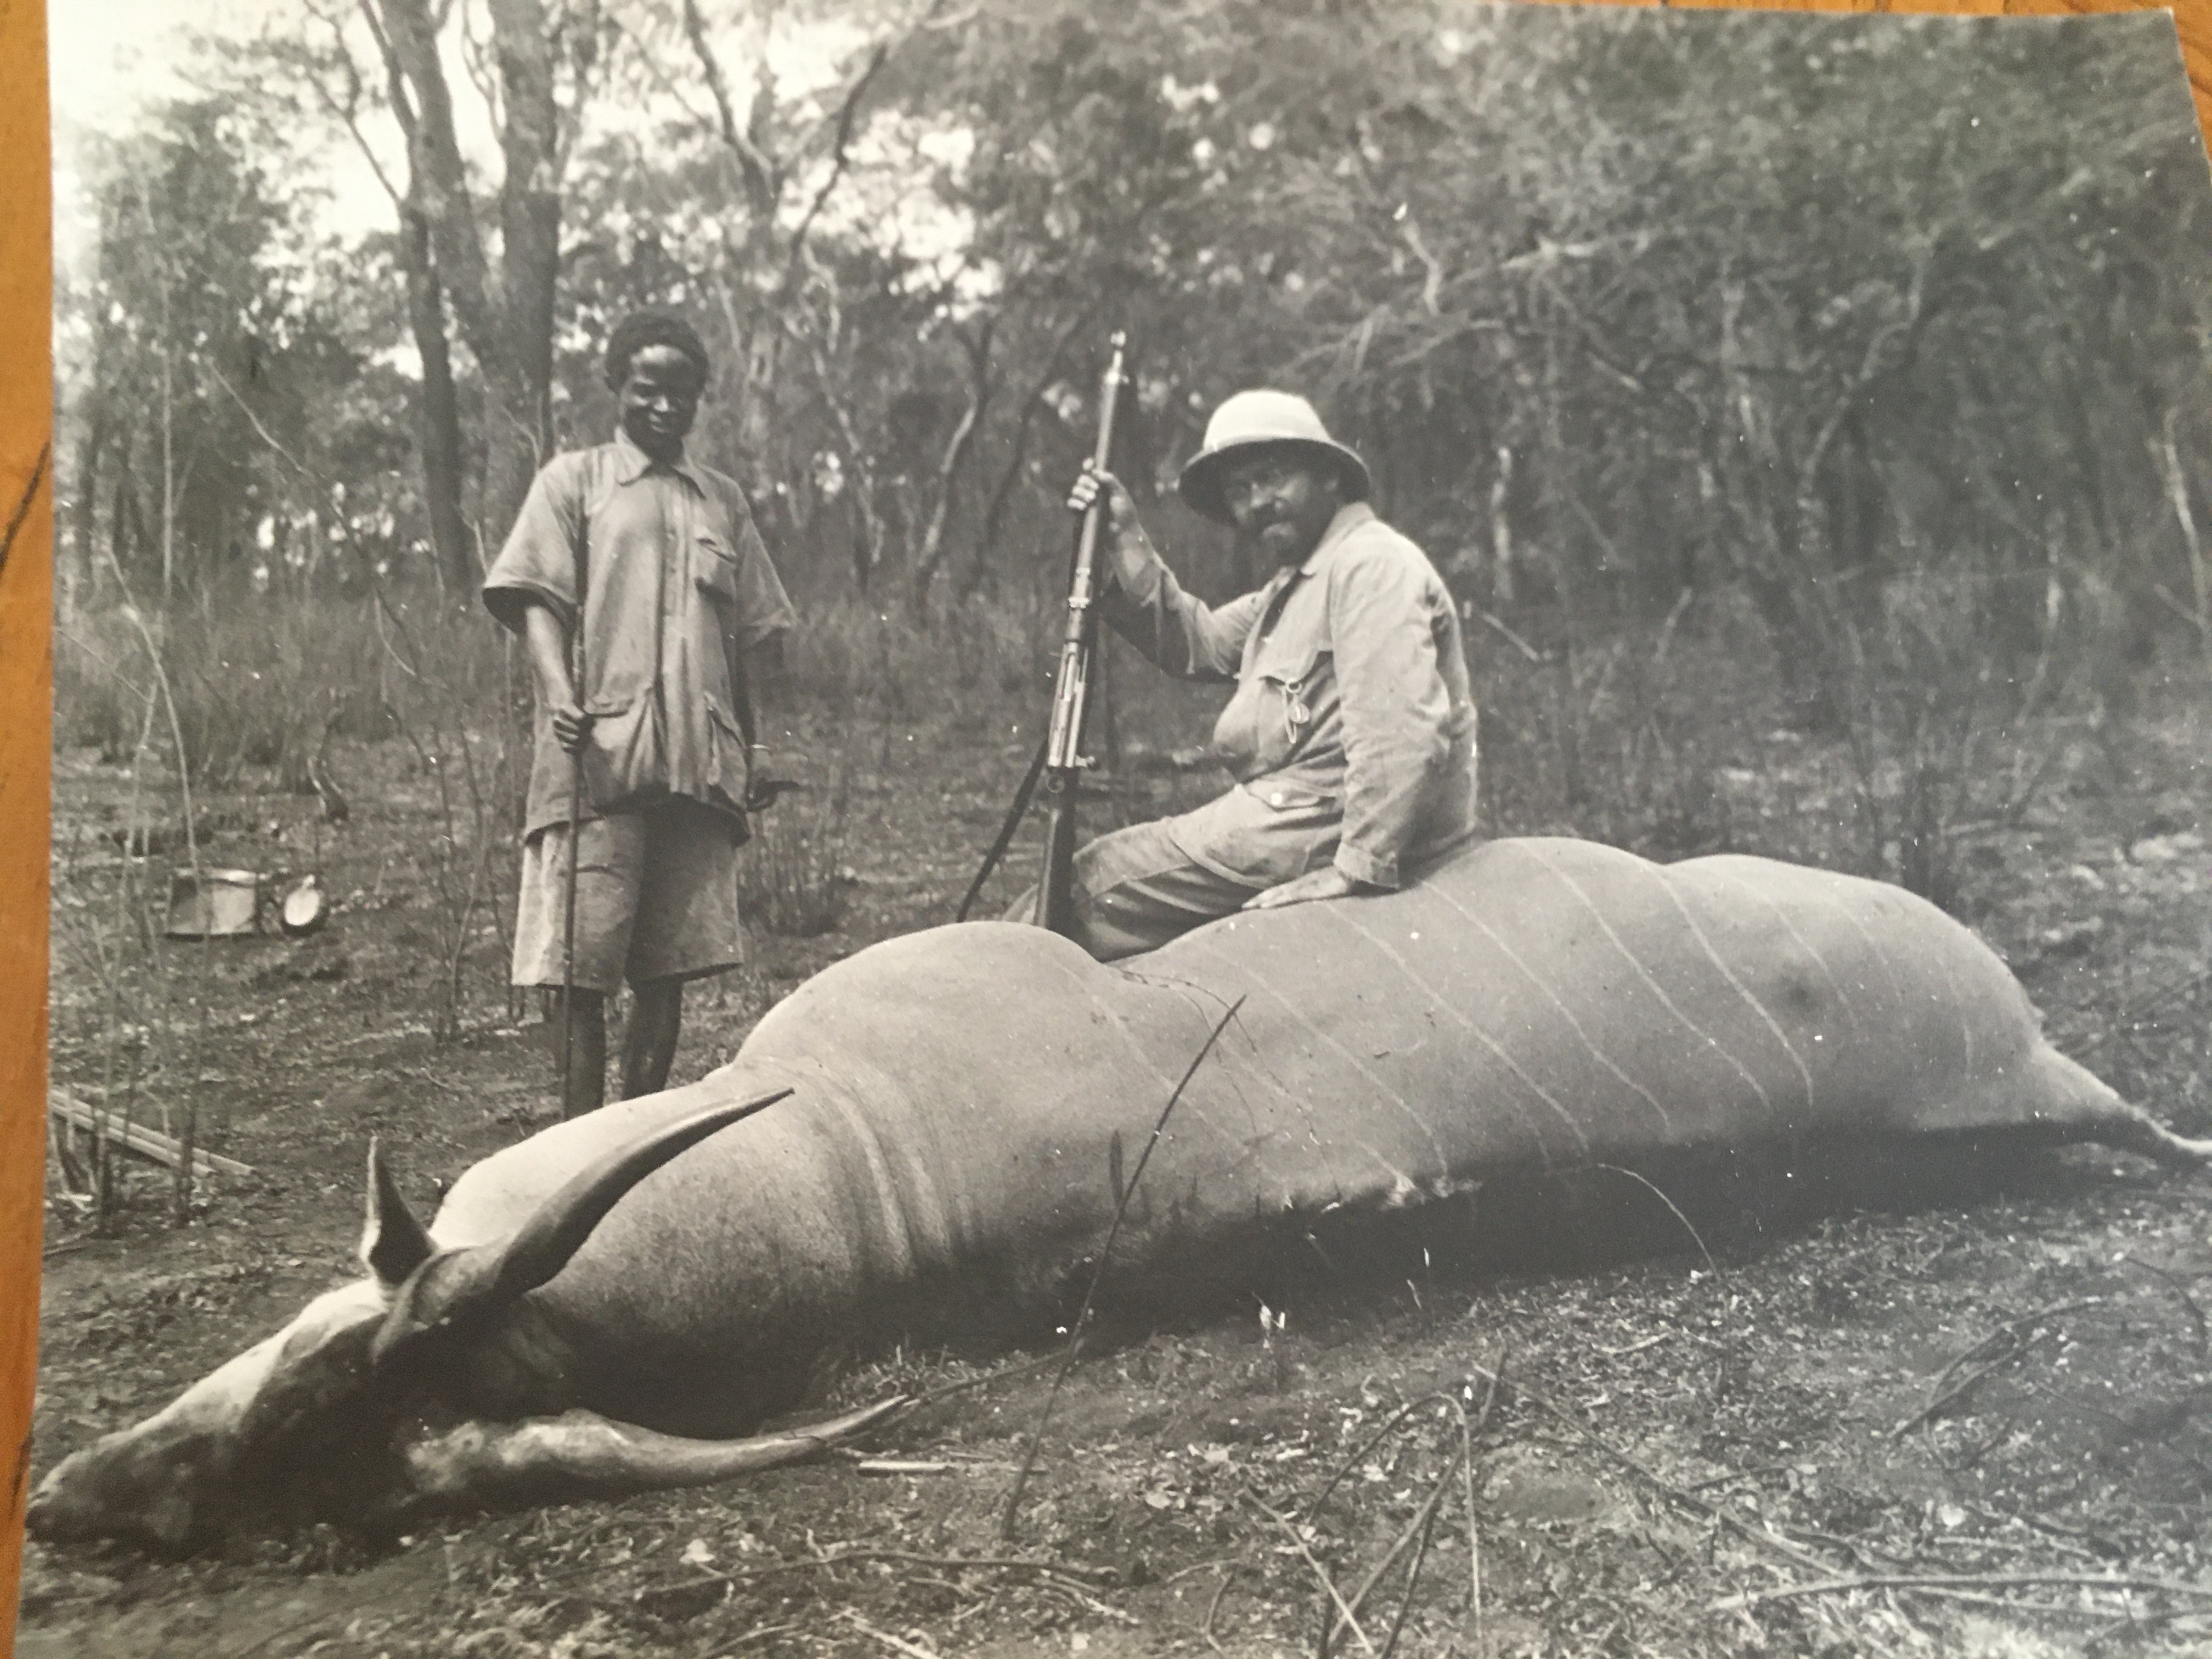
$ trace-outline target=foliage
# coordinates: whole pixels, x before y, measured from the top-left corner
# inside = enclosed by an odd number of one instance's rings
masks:
[[[265,763],[295,779],[340,684],[349,721],[391,720],[447,758],[472,849],[507,830],[513,781],[467,758],[514,714],[483,621],[410,714],[368,621],[464,598],[514,491],[519,443],[597,441],[612,420],[597,346],[623,308],[672,303],[696,319],[720,367],[693,450],[741,479],[805,617],[792,654],[804,695],[852,697],[888,746],[901,721],[1019,722],[1064,562],[1063,484],[1085,450],[1103,335],[1131,331],[1138,380],[1115,461],[1190,584],[1218,597],[1255,579],[1248,551],[1182,513],[1170,486],[1220,395],[1261,380],[1309,391],[1375,465],[1379,507],[1425,546],[1462,597],[1477,665],[1498,810],[1663,852],[1742,840],[1711,710],[1743,676],[1780,675],[1790,726],[1829,754],[1820,855],[1951,897],[1960,839],[1980,821],[2018,822],[2056,751],[2022,735],[2080,718],[2118,755],[2134,674],[2176,620],[2206,647],[2207,238],[2203,158],[2161,20],[1785,19],[1310,0],[757,7],[734,0],[520,0],[489,8],[378,0],[209,46],[204,90],[97,151],[94,262],[64,300],[64,728],[119,755],[141,722],[136,631],[108,607],[135,600],[177,696],[187,768],[210,783]],[[317,168],[337,142],[374,161],[393,203],[388,227],[339,239],[320,227]],[[471,121],[506,145],[497,160],[453,148]],[[473,914],[470,854],[453,870],[455,915]]]
[[[1883,580],[1932,563],[2002,586],[2003,648],[2032,661],[2053,624],[2135,635],[2162,608],[2192,612],[2197,586],[2168,477],[2212,441],[2203,388],[2207,219],[2191,117],[2148,21],[2027,24],[1541,12],[1450,4],[1137,4],[1104,15],[1070,3],[779,12],[685,3],[542,9],[558,109],[562,253],[550,320],[557,441],[592,441],[609,422],[596,341],[623,307],[672,302],[697,316],[724,366],[697,447],[745,481],[795,585],[814,594],[995,588],[1057,558],[1057,494],[1084,447],[1097,347],[1115,324],[1136,338],[1140,390],[1118,461],[1143,495],[1164,486],[1218,396],[1259,379],[1311,391],[1376,465],[1381,505],[1489,604],[1553,597],[1596,615],[1663,613],[1684,584],[1747,587],[1815,721],[1840,719],[1852,632],[1878,615]],[[305,101],[390,163],[395,104],[371,40],[336,26],[234,49],[229,89],[164,143],[241,176],[228,218],[195,201],[199,236],[159,240],[245,318],[277,234],[268,192],[223,135]],[[328,389],[368,392],[386,447],[340,455],[332,474],[357,494],[389,471],[404,382],[368,383],[404,337],[396,302],[365,308],[338,266],[307,261],[296,283],[353,352]],[[1172,541],[1204,585],[1249,578],[1240,558],[1171,513]],[[388,172],[403,233],[366,246],[389,291],[404,288],[412,185]],[[466,470],[489,465],[486,390],[459,359]],[[103,246],[126,263],[139,243],[116,186]],[[161,297],[143,276],[118,300],[141,336]],[[427,547],[420,508],[391,514],[397,544]]]
[[[90,171],[99,232],[92,267],[61,301],[68,501],[62,517],[64,609],[89,608],[114,595],[165,606],[260,568],[312,573],[356,538],[389,548],[406,507],[381,487],[405,453],[380,436],[374,374],[344,337],[341,314],[362,302],[324,251],[301,246],[296,235],[297,187],[275,181],[249,153],[245,125],[227,99],[171,104],[133,137],[95,145]],[[277,431],[330,458],[334,485],[327,493],[301,492],[270,435]]]
[[[278,782],[289,782],[330,731],[356,738],[384,735],[376,686],[386,678],[367,606],[358,601],[310,606],[277,602],[240,603],[251,585],[241,579],[228,583],[221,602],[181,608],[167,620],[159,639],[174,693],[190,775],[209,789],[237,787],[249,769],[265,769]],[[143,714],[146,676],[141,639],[120,616],[105,612],[67,623],[58,638],[55,665],[58,744],[94,746],[111,763],[128,760]]]
[[[754,836],[739,866],[739,911],[752,926],[789,938],[814,938],[837,929],[851,874],[845,864],[849,781],[842,775],[823,784],[824,798],[817,803],[801,794],[754,818]]]

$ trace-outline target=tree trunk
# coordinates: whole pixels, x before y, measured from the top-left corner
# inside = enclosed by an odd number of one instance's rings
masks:
[[[98,532],[98,490],[109,424],[106,396],[96,390],[90,398],[74,478],[67,556],[59,572],[58,614],[65,624],[89,606],[99,588],[94,550]]]
[[[968,342],[970,373],[969,398],[937,470],[935,500],[914,562],[910,605],[917,623],[927,621],[930,590],[945,556],[945,537],[961,470],[973,444],[993,390],[989,367],[994,331],[994,321],[986,317],[975,340]]]
[[[835,422],[840,440],[840,457],[845,470],[844,490],[853,513],[852,561],[857,588],[865,597],[882,564],[887,539],[877,497],[877,477],[847,402],[842,396],[830,362],[818,339],[810,337],[805,341],[818,390]]]
[[[1001,535],[1005,516],[1017,486],[1026,471],[1030,439],[1046,392],[1060,374],[1064,353],[1077,332],[1091,319],[1096,307],[1088,306],[1071,315],[1052,337],[1040,371],[1032,380],[1023,399],[1007,459],[991,495],[967,579],[963,585],[963,597],[971,597],[995,580],[994,556]]]
[[[126,430],[123,453],[112,473],[115,481],[108,520],[111,562],[116,573],[130,573],[125,580],[135,579],[144,541],[143,521],[137,489],[132,480],[132,462],[136,456]]]
[[[488,394],[486,471],[478,527],[487,542],[503,537],[550,446],[550,337],[558,241],[558,108],[553,94],[552,65],[543,0],[490,0],[494,47],[501,76],[504,112],[501,139],[506,166],[498,205],[503,246],[500,280],[495,291],[467,185],[433,19],[426,0],[378,0],[395,59],[414,95],[416,118],[410,150],[412,183],[429,232],[434,264],[460,330],[483,371]]]
[[[1499,444],[1497,448],[1498,469],[1488,499],[1491,535],[1492,602],[1500,606],[1510,605],[1515,601],[1515,553],[1509,505],[1515,453],[1508,444]]]
[[[502,324],[507,350],[500,403],[506,416],[492,434],[483,510],[485,526],[501,538],[519,510],[534,473],[551,456],[552,340],[560,232],[560,120],[548,23],[543,0],[489,0],[495,50],[501,72],[506,112],[501,138],[506,167],[499,202],[502,240]]]
[[[472,540],[462,509],[462,438],[441,284],[433,262],[428,222],[418,207],[411,204],[403,210],[401,246],[407,285],[410,320],[422,366],[416,413],[427,510],[434,557],[453,598],[471,594],[480,577]]]

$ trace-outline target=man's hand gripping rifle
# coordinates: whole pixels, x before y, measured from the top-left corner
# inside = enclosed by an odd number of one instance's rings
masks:
[[[1048,731],[994,842],[958,909],[963,921],[1018,827],[1041,776],[1043,780],[1048,820],[1043,871],[1033,921],[1066,936],[1073,931],[1073,871],[1080,774],[1089,763],[1081,753],[1097,631],[1093,605],[1097,586],[1096,551],[1108,504],[1102,494],[1083,512],[1077,528],[1061,650]],[[1119,395],[1124,381],[1125,333],[1111,336],[1111,358],[1102,383],[1099,422],[1091,467],[1102,472],[1109,466]]]

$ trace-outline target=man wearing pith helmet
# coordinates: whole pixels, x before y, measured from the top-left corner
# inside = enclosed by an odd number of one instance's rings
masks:
[[[1100,609],[1116,630],[1167,672],[1186,678],[1234,682],[1237,689],[1215,728],[1213,751],[1237,781],[1229,793],[1190,813],[1114,832],[1085,846],[1075,860],[1077,936],[1102,961],[1146,951],[1207,921],[1235,911],[1397,890],[1474,832],[1476,720],[1454,602],[1426,556],[1373,513],[1368,471],[1355,452],[1334,440],[1304,398],[1261,389],[1229,398],[1210,420],[1201,449],[1180,474],[1179,495],[1196,513],[1227,525],[1274,570],[1260,589],[1217,608],[1186,592],[1149,543],[1127,491],[1112,476],[1086,467],[1068,501],[1079,513],[1104,495],[1108,583]],[[1009,915],[1026,920],[1034,902],[1025,898]]]

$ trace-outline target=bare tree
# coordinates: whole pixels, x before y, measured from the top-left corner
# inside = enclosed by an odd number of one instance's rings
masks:
[[[586,74],[596,54],[599,24],[596,0],[562,9],[557,27],[544,0],[488,0],[496,79],[494,110],[504,166],[495,206],[501,241],[496,268],[486,250],[462,155],[439,40],[453,9],[451,0],[360,0],[386,58],[394,112],[406,136],[410,176],[402,200],[410,307],[418,338],[432,341],[425,357],[425,459],[458,437],[458,422],[428,390],[432,356],[444,350],[441,307],[447,306],[484,378],[487,394],[486,462],[477,526],[486,540],[503,532],[551,447],[552,333],[561,223],[560,185],[565,155],[563,112],[556,93],[556,54],[567,44]]]
[[[911,571],[909,604],[918,620],[927,617],[931,588],[947,550],[945,535],[957,483],[994,389],[992,357],[995,319],[986,314],[972,331],[958,336],[968,361],[968,398],[937,468],[934,502],[925,530],[916,547]]]

